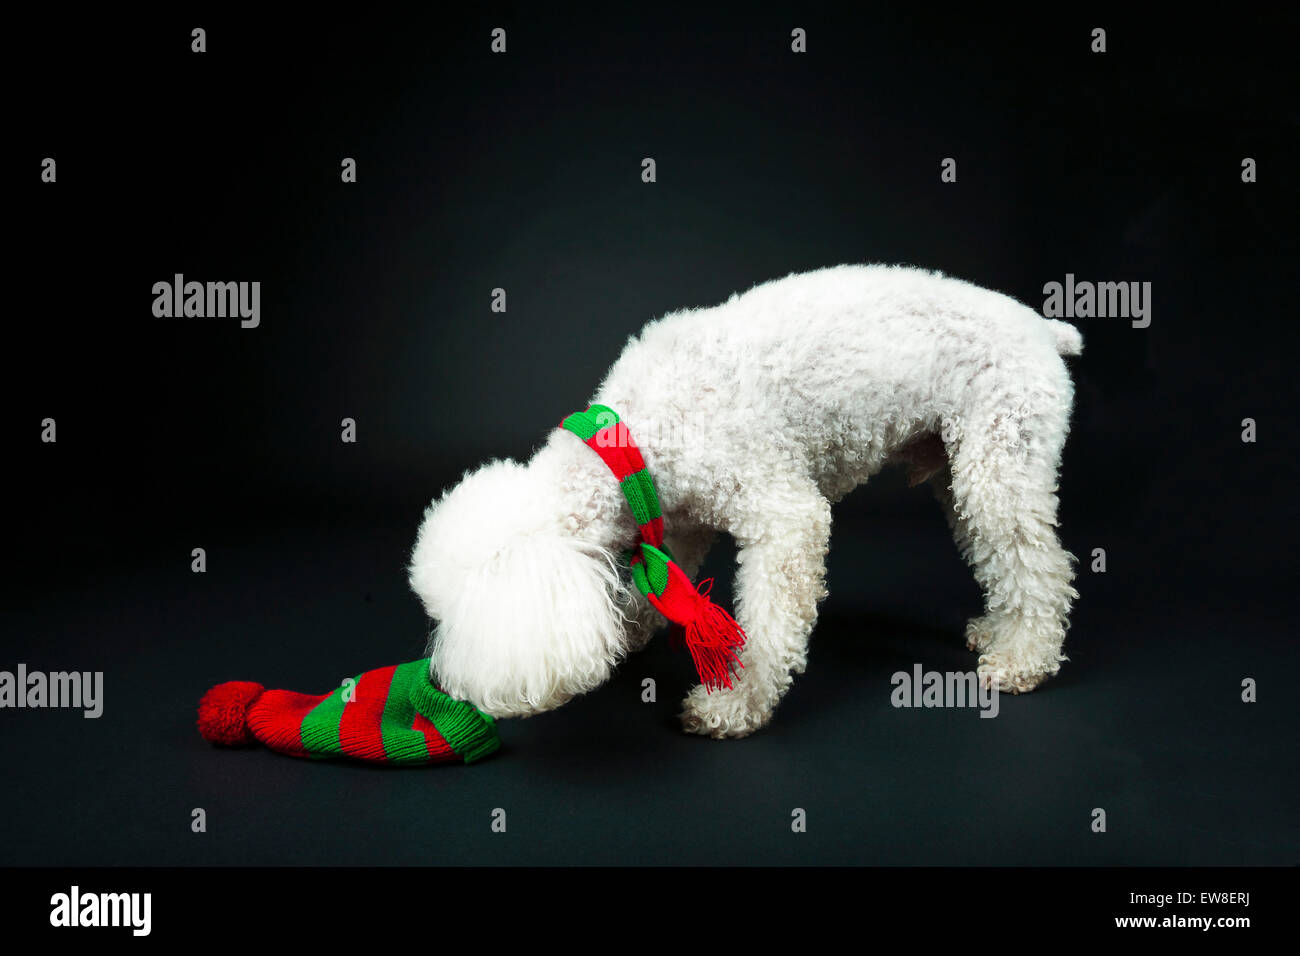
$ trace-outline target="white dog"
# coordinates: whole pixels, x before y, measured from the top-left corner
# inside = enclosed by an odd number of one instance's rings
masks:
[[[739,552],[733,607],[747,637],[735,685],[710,692],[698,685],[687,695],[681,717],[686,730],[719,738],[744,736],[765,725],[796,674],[803,671],[824,582],[833,503],[894,460],[909,464],[911,484],[929,480],[948,517],[956,543],[986,595],[985,613],[966,626],[967,647],[978,652],[981,680],[1012,692],[1029,691],[1060,669],[1075,563],[1056,538],[1057,474],[1074,394],[1062,357],[1083,351],[1080,332],[1000,294],[936,273],[901,267],[844,265],[768,282],[713,308],[679,311],[652,322],[629,342],[592,400],[616,410],[640,448],[662,504],[667,547],[692,578],[719,530],[732,534]],[[446,691],[498,717],[526,716],[549,710],[605,682],[618,662],[665,623],[631,582],[618,557],[640,540],[627,501],[603,460],[576,435],[557,428],[527,464],[495,460],[468,474],[427,509],[412,556],[409,581],[435,623],[430,643],[433,676]]]

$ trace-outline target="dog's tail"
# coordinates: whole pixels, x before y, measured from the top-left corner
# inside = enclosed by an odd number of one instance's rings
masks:
[[[1083,348],[1083,338],[1078,329],[1068,323],[1053,319],[1045,319],[1054,335],[1057,352],[1063,356],[1078,356],[1082,354]]]

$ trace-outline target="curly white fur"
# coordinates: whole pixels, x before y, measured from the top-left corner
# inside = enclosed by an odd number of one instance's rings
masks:
[[[689,692],[682,715],[684,729],[717,737],[741,737],[766,724],[795,674],[802,672],[824,582],[832,504],[895,459],[910,464],[912,482],[929,481],[946,512],[956,543],[986,594],[985,613],[966,627],[984,681],[1015,691],[1029,691],[1060,668],[1075,562],[1055,536],[1057,472],[1074,394],[1062,357],[1082,352],[1080,332],[1000,294],[937,273],[902,267],[845,265],[770,281],[715,307],[669,313],[634,335],[592,399],[616,409],[640,447],[661,498],[669,548],[693,576],[719,529],[732,534],[739,548],[734,613],[748,635],[740,678],[732,690]],[[664,623],[618,569],[616,556],[636,541],[636,529],[617,484],[599,458],[571,433],[555,430],[527,465],[497,461],[472,472],[427,509],[412,558],[409,578],[436,624],[431,641],[432,668],[444,689],[498,717],[523,716],[551,709],[607,680],[614,666]]]

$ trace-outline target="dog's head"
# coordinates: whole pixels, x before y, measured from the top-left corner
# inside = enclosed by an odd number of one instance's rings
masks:
[[[494,461],[470,473],[426,509],[409,568],[410,582],[434,622],[430,645],[434,676],[449,695],[469,702],[495,717],[527,716],[552,709],[605,682],[626,648],[624,608],[629,596],[612,552],[581,539],[558,520],[553,488],[514,461]]]

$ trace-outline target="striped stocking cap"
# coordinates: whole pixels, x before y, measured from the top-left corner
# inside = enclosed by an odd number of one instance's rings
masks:
[[[736,667],[744,667],[736,654],[747,638],[742,628],[727,612],[709,600],[713,579],[702,581],[698,589],[692,585],[687,575],[674,561],[664,542],[663,516],[656,491],[644,461],[626,426],[609,406],[593,404],[584,412],[570,414],[559,426],[575,435],[598,454],[618,481],[638,526],[641,540],[625,557],[637,588],[657,611],[675,625],[673,634],[674,646],[687,646],[703,685],[710,691],[724,686],[731,689]]]
[[[232,681],[215,686],[199,701],[198,726],[202,736],[213,743],[234,746],[258,742],[287,755],[321,759],[343,757],[391,765],[417,765],[457,762],[471,763],[498,750],[499,740],[493,718],[445,694],[430,682],[428,658],[364,672],[328,694],[312,695],[283,690],[268,690],[254,682]]]

